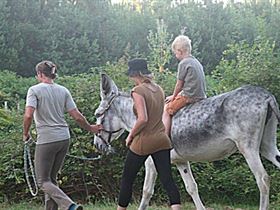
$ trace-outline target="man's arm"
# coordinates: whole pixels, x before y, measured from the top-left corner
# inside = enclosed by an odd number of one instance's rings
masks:
[[[102,126],[100,125],[90,125],[86,119],[82,114],[76,107],[75,109],[73,109],[69,111],[68,112],[72,118],[76,121],[78,125],[86,130],[91,132],[98,133],[102,128]]]
[[[28,140],[30,136],[29,132],[32,122],[33,118],[33,114],[35,110],[35,108],[30,106],[29,106],[25,108],[25,110],[23,122],[23,141],[24,141]]]

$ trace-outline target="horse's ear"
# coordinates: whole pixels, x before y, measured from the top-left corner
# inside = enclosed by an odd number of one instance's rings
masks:
[[[105,96],[110,96],[112,94],[116,94],[118,93],[118,89],[115,83],[114,82],[107,74],[103,73],[101,74],[100,89],[100,94],[102,98],[107,97]]]

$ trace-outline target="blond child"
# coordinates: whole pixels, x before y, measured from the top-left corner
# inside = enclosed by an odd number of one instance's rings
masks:
[[[191,41],[188,36],[182,35],[178,35],[175,39],[172,44],[172,50],[179,62],[177,70],[177,81],[172,95],[166,98],[166,103],[163,115],[163,122],[165,126],[167,135],[171,134],[170,133],[171,125],[171,119],[174,114],[180,109],[188,104],[190,104],[200,100],[206,98],[206,87],[205,76],[202,64],[191,54],[192,47],[191,45]]]

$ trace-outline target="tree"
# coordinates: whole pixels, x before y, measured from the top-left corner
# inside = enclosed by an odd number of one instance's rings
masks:
[[[9,1],[5,0],[1,0],[3,1],[0,1],[0,59],[0,67],[3,69],[8,69],[13,70],[17,68],[18,64],[17,60],[19,59],[19,55],[18,53],[22,47],[22,41],[20,38],[19,33],[13,30],[13,27],[16,25],[11,21],[10,20],[11,16],[10,11],[11,10],[7,3]]]

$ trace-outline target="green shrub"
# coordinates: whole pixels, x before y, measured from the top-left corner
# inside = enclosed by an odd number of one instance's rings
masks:
[[[275,48],[274,42],[271,42],[264,37],[260,37],[251,45],[245,42],[238,44],[229,45],[229,49],[224,52],[224,57],[220,62],[216,69],[213,73],[213,77],[217,82],[215,87],[218,93],[225,92],[244,85],[249,84],[261,86],[265,88],[269,91],[273,93],[279,101],[280,99],[280,88],[279,84],[280,78],[280,67],[279,50]]]
[[[95,161],[85,161],[67,156],[64,166],[59,177],[59,181],[60,185],[69,195],[77,200],[88,202],[92,202],[108,200],[115,201],[118,195],[120,182],[126,151],[124,144],[125,133],[119,140],[114,140],[113,145],[117,152],[115,154],[104,156],[100,159]],[[232,204],[237,203],[258,205],[259,192],[253,176],[248,167],[243,157],[239,154],[235,154],[229,158],[211,163],[192,163],[193,173],[197,181],[201,197],[206,204],[213,202]],[[4,112],[0,111],[2,125],[0,132],[0,146],[1,150],[0,165],[0,200],[17,201],[30,199],[31,195],[29,194],[24,175],[23,164],[22,121],[22,112],[17,112],[13,110],[9,112]],[[132,88],[133,84],[126,76],[127,66],[126,62],[120,62],[116,64],[107,63],[103,68],[93,68],[91,73],[78,75],[59,77],[56,82],[65,86],[69,89],[73,97],[79,108],[91,123],[95,122],[94,112],[99,104],[99,75],[101,71],[107,73],[115,82],[121,91],[128,91]],[[96,155],[97,151],[91,143],[93,135],[81,129],[74,121],[67,117],[71,129],[72,141],[70,151],[70,155],[91,157]],[[176,78],[175,74],[170,71],[160,73],[157,68],[150,67],[150,70],[154,73],[156,81],[163,87],[167,94],[171,94],[175,84]],[[280,202],[278,189],[280,184],[278,179],[279,173],[271,163],[264,161],[266,169],[271,177],[271,203],[276,204]],[[19,77],[16,85],[10,87],[8,85],[4,89],[14,93],[20,92],[20,99],[24,101],[25,93],[30,85],[35,84],[35,80],[30,78],[24,80]],[[209,85],[209,93],[214,94],[222,91],[221,87],[231,87],[231,82],[227,85],[226,81],[227,77],[220,78],[220,81],[212,77],[208,77]],[[134,186],[133,201],[137,202],[140,200],[144,175],[144,168],[142,168],[136,181]],[[167,196],[157,179],[155,194],[152,199],[152,203],[159,203],[166,202]],[[191,201],[190,196],[186,192],[183,182],[175,167],[173,167],[173,174],[180,189],[183,201]],[[17,78],[14,74],[10,75],[7,71],[7,78]],[[42,191],[39,195],[36,199],[42,199]],[[34,144],[31,149],[33,155],[34,150]],[[22,85],[23,82],[24,91],[21,89]],[[224,72],[230,74],[229,70]],[[2,81],[7,82],[3,77]],[[230,69],[228,66],[225,70]],[[6,86],[1,83],[2,87]],[[34,126],[32,129],[34,134]]]
[[[4,70],[5,71],[0,71],[0,102],[2,105],[4,101],[8,101],[8,106],[10,109],[14,109],[17,107],[17,103],[19,103],[22,108],[23,106],[24,101],[29,86],[30,86],[36,83],[36,79],[34,78],[24,78],[22,77],[17,75],[16,73]]]

